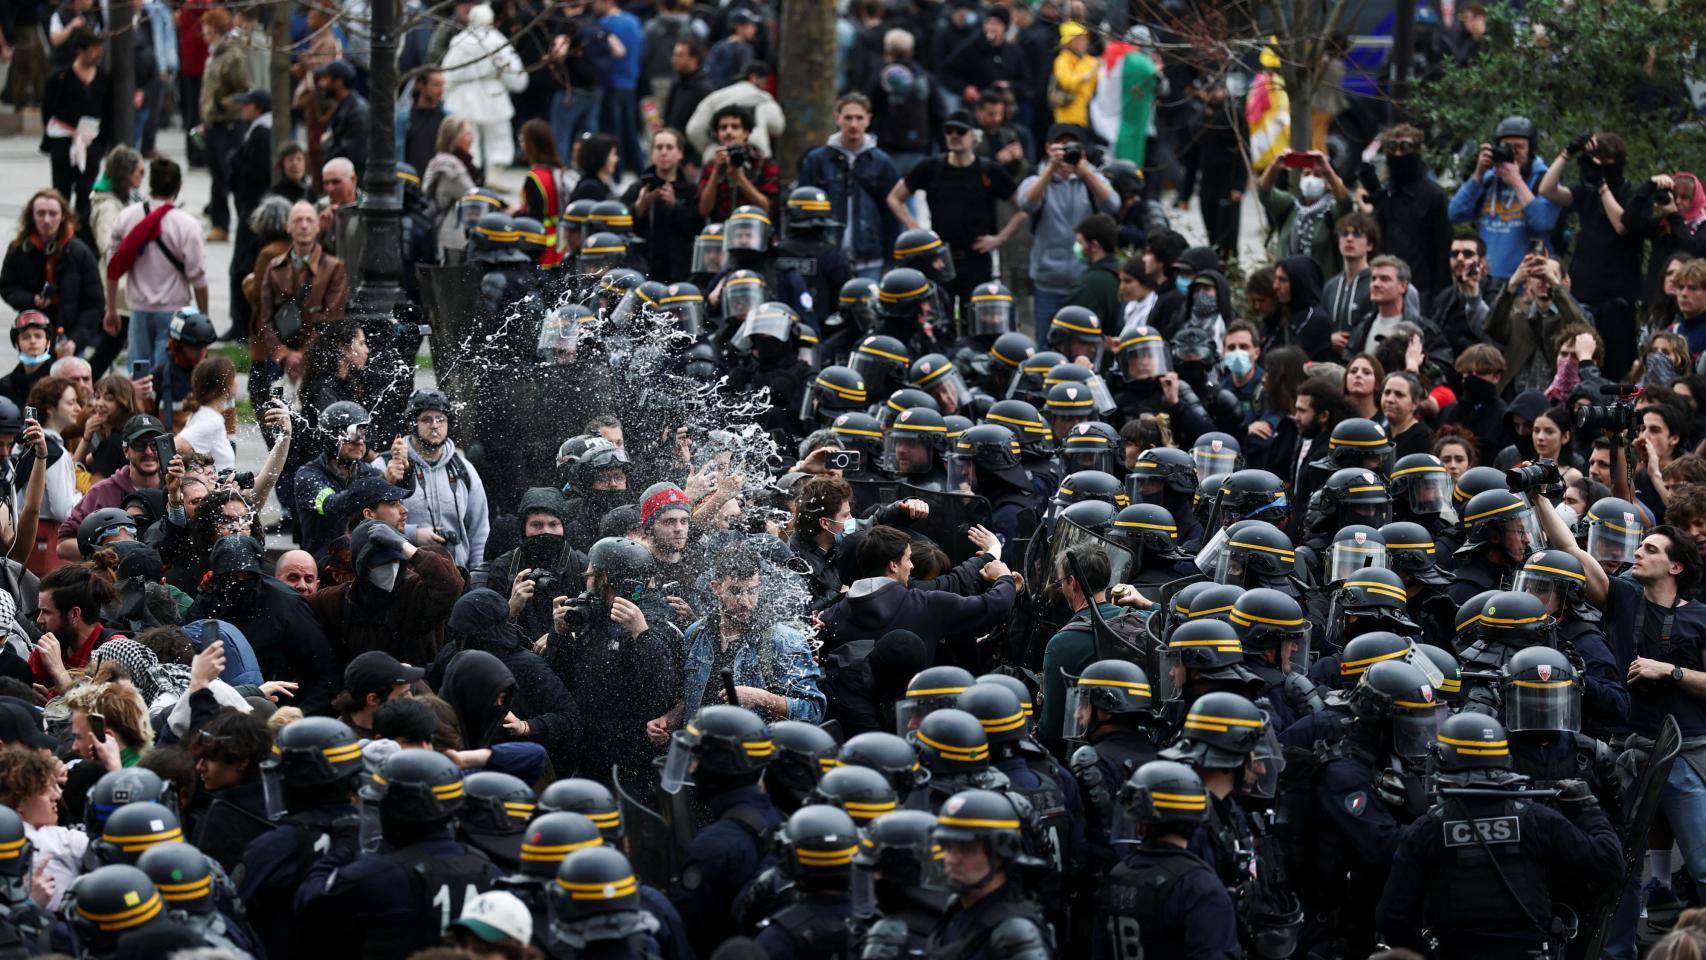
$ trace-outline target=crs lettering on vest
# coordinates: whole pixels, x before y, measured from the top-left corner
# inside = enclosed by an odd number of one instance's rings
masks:
[[[1512,844],[1520,842],[1520,818],[1514,815],[1497,817],[1462,820],[1443,821],[1444,842],[1447,847],[1477,846],[1481,844]]]

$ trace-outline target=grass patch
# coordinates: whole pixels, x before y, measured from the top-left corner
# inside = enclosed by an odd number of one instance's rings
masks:
[[[239,374],[246,374],[250,372],[252,361],[247,343],[225,343],[214,346],[213,351],[231,360]]]

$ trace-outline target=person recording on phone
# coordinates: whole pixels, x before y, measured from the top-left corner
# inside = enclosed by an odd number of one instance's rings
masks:
[[[1587,313],[1571,294],[1559,262],[1538,249],[1525,256],[1503,285],[1488,317],[1485,333],[1488,340],[1504,346],[1505,372],[1500,384],[1500,392],[1507,397],[1528,389],[1543,390],[1553,382],[1556,359],[1552,347],[1559,332],[1566,327],[1578,323],[1591,324]]]
[[[1450,243],[1449,262],[1451,285],[1435,294],[1430,318],[1445,337],[1454,355],[1459,355],[1471,345],[1480,342],[1491,307],[1491,299],[1497,292],[1487,280],[1486,245],[1472,227],[1459,226]]]

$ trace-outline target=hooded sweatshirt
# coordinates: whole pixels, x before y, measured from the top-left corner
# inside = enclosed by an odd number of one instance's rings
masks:
[[[1018,195],[1020,208],[1031,217],[1033,241],[1030,262],[1031,275],[1034,285],[1045,290],[1067,291],[1085,266],[1074,255],[1075,227],[1078,222],[1097,212],[1116,215],[1120,199],[1097,171],[1090,172],[1106,191],[1102,202],[1096,202],[1087,184],[1078,177],[1051,177],[1040,202],[1033,204],[1025,200],[1037,178],[1044,175],[1045,165],[1020,185]]]
[[[885,259],[898,232],[898,222],[887,207],[886,196],[900,178],[895,164],[886,152],[878,148],[876,136],[868,131],[858,148],[846,147],[837,131],[828,138],[827,145],[811,150],[802,161],[799,185],[820,187],[828,194],[833,218],[842,225],[841,247],[852,262],[861,264]]]
[[[403,502],[409,514],[404,533],[406,538],[415,543],[419,526],[430,526],[442,535],[452,533],[456,542],[444,544],[458,568],[471,569],[482,562],[489,533],[489,509],[483,482],[471,463],[459,454],[452,440],[447,439],[436,462],[429,462],[417,451],[415,438],[409,440],[409,457],[415,477],[414,492]]]
[[[1284,345],[1298,345],[1314,361],[1336,360],[1331,341],[1331,321],[1320,307],[1321,276],[1314,260],[1307,256],[1292,256],[1281,260],[1278,266],[1285,270],[1291,289],[1290,304],[1282,309],[1287,313],[1285,324],[1269,331],[1263,347],[1265,353]]]
[[[510,710],[507,702],[518,687],[515,677],[497,656],[481,650],[467,650],[455,656],[448,664],[439,693],[455,709],[460,725],[464,749],[481,749],[509,736],[501,724]],[[504,706],[497,705],[498,696],[506,694]]]

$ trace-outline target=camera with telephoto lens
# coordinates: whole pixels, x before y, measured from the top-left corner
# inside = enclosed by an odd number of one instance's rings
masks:
[[[1082,147],[1077,144],[1071,144],[1064,147],[1062,151],[1062,160],[1067,166],[1075,167],[1082,161],[1084,156]]]
[[[1633,434],[1638,430],[1639,420],[1632,400],[1621,397],[1612,403],[1600,405],[1592,405],[1578,409],[1575,416],[1576,428],[1590,433],[1601,432],[1614,435]],[[1632,396],[1637,388],[1626,387],[1628,393],[1624,396]],[[1625,385],[1618,385],[1618,389],[1625,389]]]
[[[238,472],[229,468],[219,472],[217,476],[218,481],[222,483],[234,481],[239,489],[252,489],[255,482],[255,474],[251,472]]]
[[[727,165],[732,168],[745,168],[750,160],[747,148],[743,145],[734,145],[726,148]]]
[[[1510,144],[1500,143],[1492,146],[1490,156],[1493,164],[1512,163],[1516,162],[1516,155],[1514,147]]]
[[[1507,485],[1511,491],[1559,488],[1563,483],[1561,473],[1556,462],[1550,459],[1541,458],[1529,463],[1524,463],[1506,470]]]

